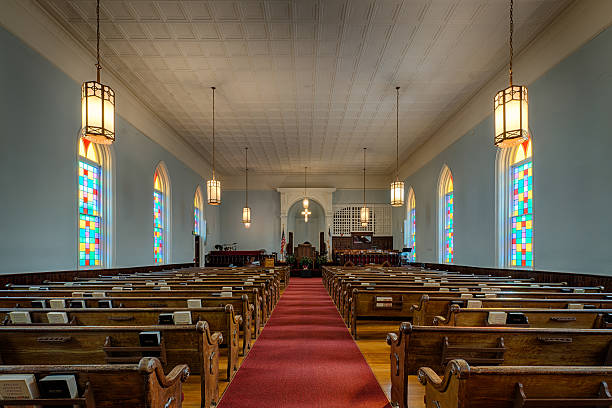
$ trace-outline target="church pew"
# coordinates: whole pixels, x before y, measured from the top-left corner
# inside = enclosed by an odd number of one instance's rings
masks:
[[[602,328],[612,328],[612,309],[540,309],[518,308],[511,309],[501,308],[481,309],[483,308],[462,308],[457,305],[451,305],[449,317],[437,316],[434,319],[434,325],[445,326],[477,327],[494,326],[513,326],[551,328],[560,327],[581,329]],[[527,319],[528,323],[523,323],[507,324],[499,323],[489,324],[488,319],[491,312],[500,312],[504,313],[508,316],[509,313],[521,314]]]
[[[533,298],[507,297],[501,298],[493,294],[494,297],[464,299],[460,299],[447,297],[431,297],[428,295],[423,295],[418,304],[412,306],[411,309],[413,313],[413,324],[418,325],[433,325],[434,318],[437,316],[442,316],[448,319],[450,314],[451,305],[456,304],[462,307],[467,307],[468,301],[473,300],[480,302],[482,308],[535,308],[566,309],[570,307],[579,308],[602,309],[612,309],[612,299],[583,299],[579,297],[573,299],[568,297],[564,299],[549,299]]]
[[[418,376],[420,382],[425,388],[425,402],[427,408],[477,408],[560,407],[576,406],[587,407],[612,407],[612,396],[607,386],[612,380],[612,367],[562,367],[540,366],[509,366],[497,367],[471,366],[463,360],[454,360],[449,363],[442,378],[429,368],[425,367],[419,369]]]
[[[178,408],[182,407],[182,385],[190,375],[189,367],[184,364],[175,366],[168,374],[164,374],[163,368],[158,358],[144,357],[136,364],[107,365],[109,364],[88,365],[0,365],[0,375],[13,374],[34,374],[37,380],[47,375],[60,374],[71,374],[75,375],[79,392],[76,400],[41,399],[22,401],[16,403],[23,406],[27,401],[28,405],[51,403],[55,405],[78,402],[80,406],[102,408],[118,408],[127,406],[137,408],[150,408],[155,407]],[[0,399],[0,406],[8,405],[15,406],[16,401],[4,400]]]
[[[173,367],[186,363],[193,374],[200,375],[201,396],[201,408],[210,408],[218,403],[219,344],[222,340],[221,332],[212,334],[206,322],[199,322],[192,326],[109,326],[105,327],[73,326],[0,326],[0,360],[3,365],[25,365],[40,364],[45,365],[129,363],[138,363],[142,357],[142,352],[152,352],[139,346],[139,333],[143,331],[160,331],[162,336],[162,345],[154,350],[159,354],[159,359],[165,367]]]
[[[408,399],[408,376],[416,374],[420,367],[429,367],[437,373],[442,374],[446,365],[450,360],[460,358],[466,360],[469,364],[506,365],[520,365],[585,366],[612,365],[612,331],[600,329],[569,329],[494,327],[460,327],[418,326],[405,322],[399,326],[399,332],[387,333],[387,343],[390,347],[391,400],[406,408]]]
[[[491,293],[499,297],[542,298],[557,298],[604,299],[611,297],[612,293],[567,293],[563,291],[551,292],[532,291],[526,292],[478,292],[440,291],[433,287],[434,290],[416,291],[392,290],[382,290],[377,288],[362,290],[354,289],[352,296],[347,302],[346,310],[341,310],[341,314],[350,327],[352,335],[357,339],[358,333],[358,328],[357,324],[359,320],[385,319],[392,320],[412,320],[415,312],[411,306],[421,301],[422,296],[426,295],[433,299],[438,297],[449,298],[455,297],[459,300],[461,296],[470,295],[484,295]]]
[[[164,297],[197,298],[201,298],[215,296],[222,299],[220,290],[188,290],[188,289],[164,291],[148,289],[138,290],[130,290],[123,288],[120,290],[112,289],[101,291],[105,297],[147,297],[151,298]],[[93,291],[85,291],[74,288],[43,290],[44,286],[34,286],[29,290],[0,290],[0,297],[30,297],[65,298],[72,297],[76,298],[87,297],[93,297]],[[264,324],[271,311],[268,306],[266,293],[259,288],[252,289],[232,290],[232,296],[244,295],[248,296],[248,301],[254,304],[256,317],[260,316],[260,324]]]
[[[242,317],[234,314],[231,304],[224,307],[192,309],[173,309],[159,308],[137,309],[122,308],[112,309],[54,309],[53,312],[65,312],[71,325],[80,326],[133,326],[159,325],[158,318],[161,313],[170,313],[181,310],[190,312],[194,325],[201,321],[206,321],[211,330],[221,332],[223,341],[219,345],[226,345],[228,350],[227,375],[229,379],[237,369],[240,346],[238,327],[242,321]],[[39,326],[49,326],[47,315],[48,311],[43,309],[30,309],[22,308],[18,310],[30,313],[32,325]],[[0,318],[4,325],[13,325],[8,314],[15,309],[0,309]],[[23,324],[13,324],[19,326]]]

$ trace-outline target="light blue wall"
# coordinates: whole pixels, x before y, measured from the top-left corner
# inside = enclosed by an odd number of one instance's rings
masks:
[[[309,209],[312,213],[307,224],[304,220],[304,216],[300,213],[303,211],[302,201],[295,202],[288,212],[288,231],[294,232],[294,247],[301,243],[308,242],[318,250],[316,251],[320,251],[320,246],[319,237],[320,232],[326,232],[325,223],[325,214],[322,206],[315,201],[310,199]]]
[[[612,98],[612,28],[602,33],[530,85],[530,125],[533,137],[534,199],[535,232],[534,253],[535,269],[612,275],[612,250],[610,204],[612,200],[612,161],[609,156],[612,149],[612,119],[609,102]],[[417,261],[437,262],[436,241],[437,181],[442,166],[445,162],[453,172],[455,193],[455,264],[491,267],[496,266],[495,251],[495,149],[492,144],[493,120],[488,117],[418,171],[406,179],[406,188],[413,185],[416,196],[416,231]]]
[[[253,250],[264,249],[268,252],[279,252],[281,236],[280,215],[280,193],[273,191],[249,191],[249,204],[252,213],[251,217],[252,221],[250,229],[245,229],[241,221],[245,198],[245,191],[223,191],[222,196],[222,203],[219,208],[221,225],[220,243],[237,243],[240,250]]]
[[[0,61],[0,115],[2,147],[0,151],[0,192],[0,273],[73,269],[77,268],[76,145],[80,122],[80,85],[74,81],[10,33],[0,27],[0,47],[2,54]],[[117,140],[112,148],[115,180],[115,257],[113,266],[121,267],[153,264],[152,240],[152,194],[153,172],[158,162],[164,161],[168,168],[172,189],[172,249],[171,262],[189,262],[193,259],[192,206],[195,189],[202,179],[173,156],[117,115]],[[215,218],[218,211],[207,209],[209,230],[218,237],[218,224]]]
[[[358,203],[363,203],[363,189],[337,189],[332,195],[333,204]],[[390,195],[389,190],[383,189],[366,189],[366,199],[367,203],[378,204],[390,204]]]

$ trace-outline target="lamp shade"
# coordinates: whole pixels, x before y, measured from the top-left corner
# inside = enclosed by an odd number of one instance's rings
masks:
[[[360,218],[361,226],[363,227],[367,227],[369,222],[370,215],[369,210],[369,208],[364,206],[360,210]]]
[[[217,205],[221,204],[221,185],[220,181],[213,178],[212,180],[207,180],[207,193],[208,201],[207,199],[208,204],[213,205]]]
[[[112,144],[115,139],[115,93],[111,88],[96,81],[83,82],[82,89],[82,121],[81,136],[86,139],[94,143],[101,144]]]
[[[243,207],[242,216],[242,223],[245,224],[245,227],[248,228],[250,227],[251,219],[251,211],[250,207]]]
[[[392,206],[396,207],[404,205],[404,183],[401,181],[395,180],[397,181],[392,182],[390,188],[390,201]]]
[[[529,139],[528,122],[528,95],[526,87],[512,85],[505,89],[498,92],[494,99],[495,131],[495,145],[504,148],[516,146]]]
[[[303,200],[303,207],[304,209],[308,209],[309,207],[309,199],[305,197]]]

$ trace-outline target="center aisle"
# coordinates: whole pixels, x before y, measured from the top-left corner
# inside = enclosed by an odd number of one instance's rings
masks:
[[[326,407],[358,407],[381,408],[390,406],[374,375],[348,331],[319,278],[306,279],[292,278],[267,324],[220,401],[219,408]]]

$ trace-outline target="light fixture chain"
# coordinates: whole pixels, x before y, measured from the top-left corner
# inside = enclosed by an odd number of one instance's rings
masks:
[[[509,64],[509,72],[510,86],[512,86],[513,82],[513,33],[514,29],[513,12],[513,6],[514,0],[510,0],[510,26],[509,31],[510,29],[509,38],[510,61]]]
[[[398,178],[399,180],[399,92],[400,86],[396,87],[396,182]]]
[[[246,203],[245,207],[248,207],[248,147],[246,147],[245,150],[245,160],[246,186],[246,197],[245,201]]]
[[[215,180],[215,91],[216,87],[212,87],[212,137],[213,145],[212,160],[213,180]]]
[[[363,159],[364,164],[363,169],[363,192],[364,208],[366,205],[366,193],[365,189],[366,183],[366,149],[368,148],[363,148],[363,152],[364,160]]]
[[[97,78],[97,82],[100,83],[100,72],[101,68],[100,59],[100,0],[97,0],[96,9],[96,18],[97,22],[96,37],[96,47],[97,53],[96,58]]]

